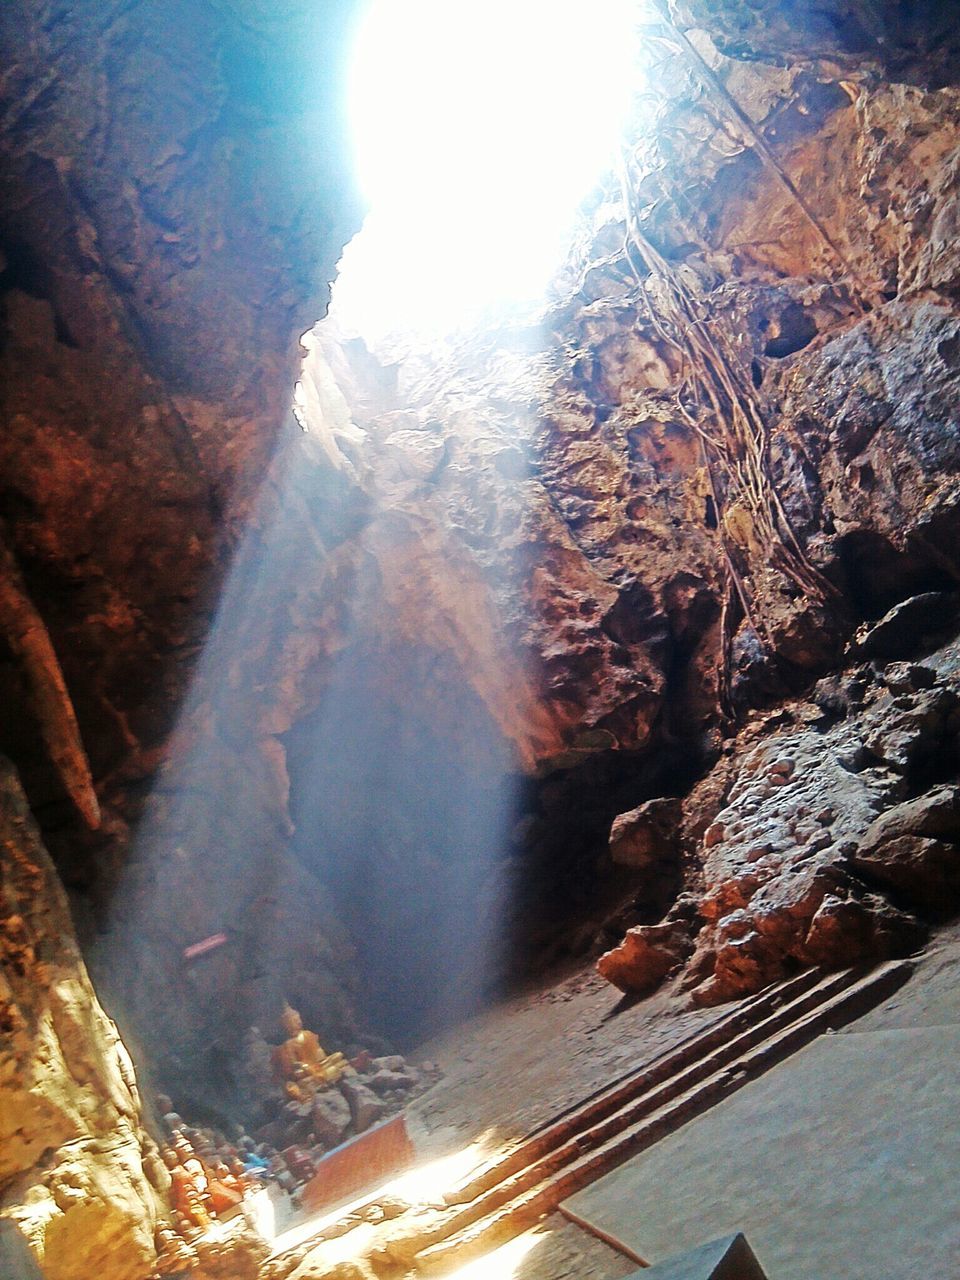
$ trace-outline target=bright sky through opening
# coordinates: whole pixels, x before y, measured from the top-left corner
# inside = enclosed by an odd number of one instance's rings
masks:
[[[497,304],[531,300],[540,295],[566,250],[575,209],[613,162],[632,87],[634,45],[628,0],[372,0],[357,41],[351,87],[351,108],[358,168],[372,212],[364,233],[346,253],[336,305],[383,328],[455,324]]]

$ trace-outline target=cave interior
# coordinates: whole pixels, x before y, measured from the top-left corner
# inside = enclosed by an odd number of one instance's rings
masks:
[[[328,1154],[406,1118],[420,1158],[491,1126],[512,1147],[689,1041],[713,1053],[722,1028],[826,992],[810,1036],[879,1007],[873,1034],[914,1033],[948,1094],[960,909],[960,32],[956,5],[883,0],[641,0],[509,6],[342,0],[8,0],[0,12],[0,906],[0,1261],[12,1276],[70,1280],[401,1278],[513,1239],[561,1203],[549,1188],[484,1235],[412,1189],[375,1202],[354,1252],[335,1257],[317,1234],[281,1248],[248,1202],[301,1223]],[[500,1259],[489,1275],[619,1277],[661,1256],[604,1236],[596,1201],[586,1233],[568,1216],[550,1248]],[[912,1278],[949,1268],[949,1230],[937,1219],[892,1241]],[[811,1262],[766,1245],[770,1280],[812,1277]],[[853,1176],[849,1215],[870,1226],[865,1181]],[[951,1172],[933,1157],[914,1177],[924,1195]]]

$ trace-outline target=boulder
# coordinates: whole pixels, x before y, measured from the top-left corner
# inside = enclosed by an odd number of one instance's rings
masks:
[[[351,1107],[343,1093],[335,1089],[320,1091],[314,1100],[313,1111],[313,1130],[317,1141],[329,1149],[340,1143],[352,1119]]]
[[[243,1227],[238,1230],[235,1223],[234,1228],[225,1239],[202,1238],[194,1244],[200,1267],[190,1273],[192,1280],[257,1280],[262,1265],[270,1255],[270,1247],[259,1234],[249,1227]]]
[[[609,847],[612,860],[616,864],[637,869],[646,869],[663,862],[673,863],[676,858],[682,810],[681,800],[670,796],[650,800],[614,819],[609,838]]]
[[[387,1106],[371,1089],[359,1081],[344,1077],[340,1082],[339,1089],[349,1105],[353,1126],[356,1133],[361,1133],[381,1118]]]
[[[812,919],[803,950],[806,962],[829,968],[876,961],[910,954],[923,944],[927,932],[913,917],[895,908],[883,897],[869,894],[859,898],[844,899],[833,895],[826,896]]]
[[[960,787],[952,784],[935,788],[918,797],[894,806],[886,811],[872,823],[864,834],[861,846],[863,853],[871,852],[888,842],[906,835],[917,835],[960,841]]]
[[[403,1072],[408,1070],[408,1065],[405,1059],[401,1055],[395,1054],[391,1054],[372,1058],[370,1062],[370,1069],[374,1071],[385,1070],[395,1072]]]
[[[655,989],[669,972],[682,964],[692,949],[689,931],[683,923],[663,923],[655,925],[642,925],[630,929],[620,944],[600,957],[596,963],[599,974],[623,992],[633,994],[645,994]]]
[[[383,1094],[394,1091],[399,1092],[407,1092],[417,1084],[417,1076],[408,1070],[404,1071],[397,1071],[382,1069],[371,1074],[365,1081],[369,1088],[379,1094]]]
[[[934,920],[942,920],[954,915],[960,905],[960,846],[921,835],[905,834],[887,841],[870,850],[859,851],[851,856],[851,866],[870,882],[889,887],[900,897]]]
[[[888,611],[878,622],[861,626],[850,647],[850,657],[890,661],[907,657],[919,648],[924,638],[947,632],[957,619],[960,600],[956,593],[938,592],[926,592],[900,602]]]

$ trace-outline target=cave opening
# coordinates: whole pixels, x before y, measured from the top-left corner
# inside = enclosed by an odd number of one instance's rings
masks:
[[[583,201],[598,202],[598,182],[615,169],[628,110],[643,96],[635,7],[611,0],[585,13],[582,4],[452,6],[421,0],[407,5],[371,4],[357,32],[349,94],[356,162],[370,212],[339,264],[329,315],[302,338],[305,356],[293,403],[301,430],[323,438],[336,465],[368,496],[363,537],[368,564],[352,582],[350,636],[328,668],[316,707],[284,735],[295,855],[331,894],[357,953],[361,1007],[373,1030],[407,1046],[526,979],[539,951],[554,949],[573,918],[583,925],[617,890],[597,887],[606,835],[617,804],[606,776],[631,774],[627,763],[567,774],[566,820],[544,820],[531,766],[555,768],[533,743],[520,741],[506,706],[531,679],[522,619],[513,622],[505,649],[484,654],[490,637],[470,635],[471,612],[495,607],[531,558],[504,546],[529,519],[521,488],[531,473],[529,443],[538,409],[516,400],[508,369],[487,367],[482,334],[492,328],[513,331],[516,354],[543,344],[552,281],[584,223]],[[450,405],[422,408],[437,350],[449,350],[454,385],[464,389],[484,378],[489,433],[498,439],[490,460],[515,490],[503,528],[495,494],[479,494],[453,520],[457,544],[430,547],[430,534],[407,523],[414,504],[437,535],[446,521],[445,471],[463,465],[445,424]],[[425,577],[417,617],[392,599],[396,563],[410,558]],[[462,546],[481,552],[479,571],[463,559]],[[415,386],[417,360],[427,368],[427,383]]]
[[[627,111],[638,96],[641,64],[637,56],[637,9],[623,0],[602,0],[588,9],[578,1],[447,5],[437,0],[411,0],[399,5],[380,0],[367,7],[355,44],[348,96],[357,169],[369,209],[365,226],[344,257],[339,270],[335,306],[366,334],[425,330],[440,336],[485,315],[494,322],[505,304],[539,300],[568,251],[578,205],[616,162]]]

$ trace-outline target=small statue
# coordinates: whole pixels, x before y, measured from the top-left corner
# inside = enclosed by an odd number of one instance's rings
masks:
[[[213,1211],[219,1217],[240,1205],[246,1190],[245,1184],[231,1172],[227,1164],[221,1161],[214,1165],[208,1186],[209,1201]]]
[[[304,1183],[309,1181],[314,1177],[316,1170],[312,1160],[302,1148],[295,1145],[287,1148],[282,1153],[287,1168],[297,1183]]]
[[[337,1081],[349,1065],[341,1053],[325,1054],[315,1033],[305,1030],[299,1013],[287,1004],[281,1017],[281,1023],[288,1039],[273,1051],[273,1067],[278,1080],[285,1085],[288,1095],[299,1101],[308,1101],[318,1089]]]
[[[181,1116],[175,1111],[173,1103],[169,1096],[159,1093],[156,1097],[157,1107],[161,1114],[162,1121],[167,1134],[171,1135],[183,1127],[184,1122]]]
[[[182,1223],[203,1232],[211,1225],[211,1216],[206,1203],[207,1178],[189,1143],[182,1136],[176,1140],[176,1147],[165,1146],[162,1150],[162,1157],[171,1177],[171,1203]],[[189,1166],[183,1161],[189,1158]]]
[[[292,1196],[297,1187],[297,1182],[287,1166],[281,1154],[277,1153],[270,1162],[269,1175],[271,1179],[285,1193]]]

